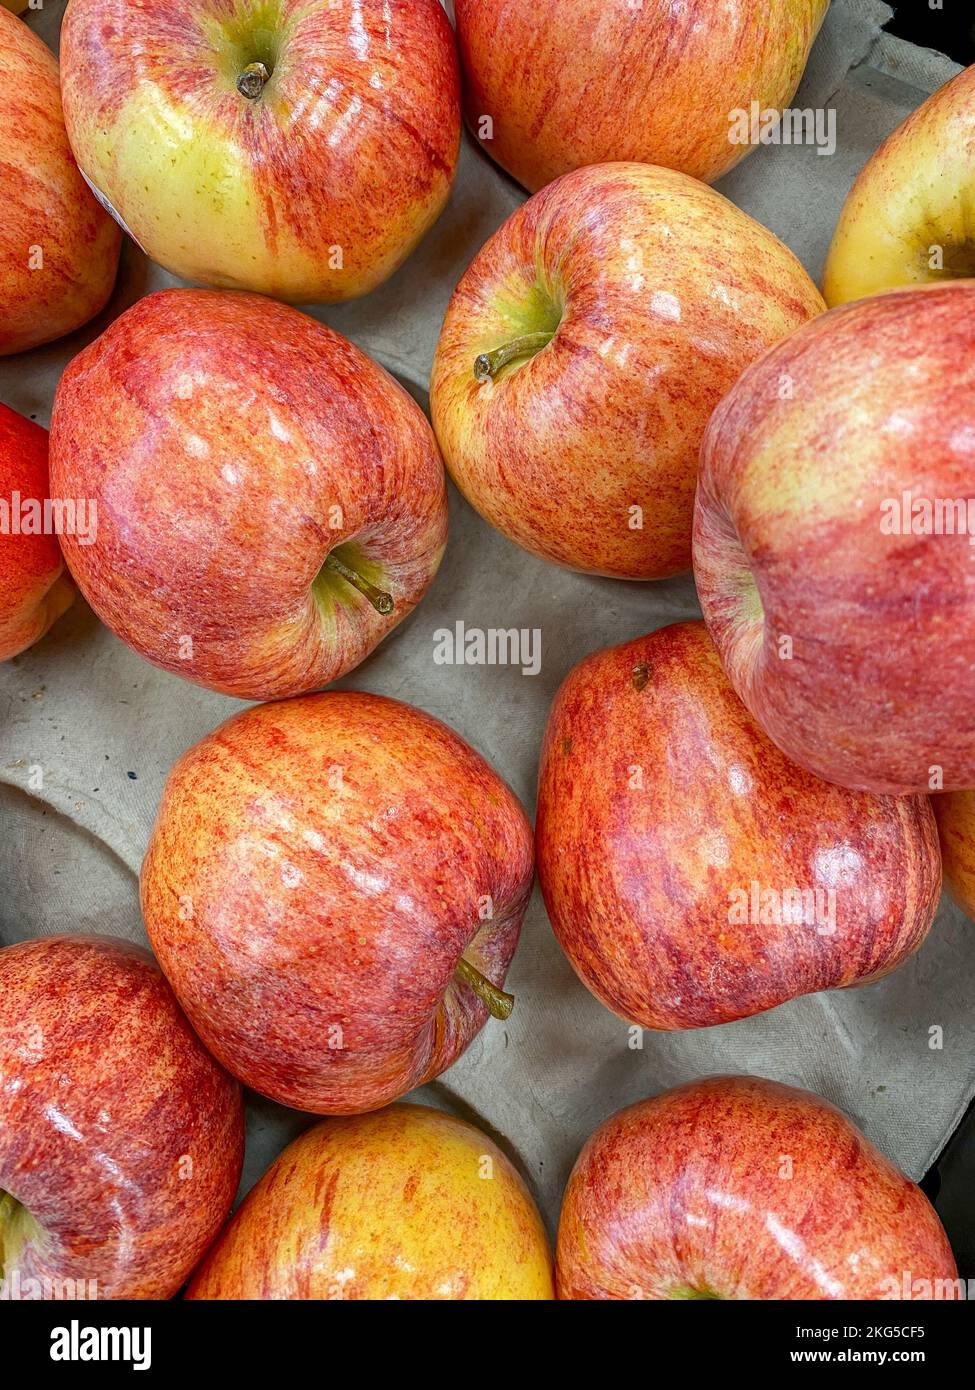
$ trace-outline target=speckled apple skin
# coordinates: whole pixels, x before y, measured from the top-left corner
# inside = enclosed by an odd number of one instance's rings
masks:
[[[51,419],[51,478],[58,495],[95,498],[98,506],[98,543],[85,547],[65,536],[65,559],[85,597],[108,627],[149,661],[216,691],[251,699],[278,698],[322,687],[354,667],[414,608],[436,572],[446,543],[447,515],[443,467],[430,426],[414,401],[388,374],[339,334],[295,310],[255,295],[199,290],[170,290],[144,297],[70,363],[59,383]],[[383,617],[345,581],[323,601],[313,586],[328,552],[351,541],[366,556],[370,577],[393,596],[393,612]]]
[[[252,5],[230,0],[70,0],[62,29],[61,46],[65,119],[80,166],[152,259],[185,279],[219,287],[253,290],[295,303],[332,302],[366,294],[396,271],[444,208],[456,170],[461,132],[459,64],[450,25],[438,0],[357,0],[354,5],[323,0],[263,0]],[[246,63],[265,56],[243,35],[262,18],[279,45],[269,80],[258,100],[249,101],[234,86]]]
[[[546,727],[540,764],[536,843],[539,879],[554,931],[579,977],[605,1005],[624,1018],[655,1029],[705,1027],[760,1013],[798,995],[875,980],[900,965],[926,939],[939,901],[941,874],[937,832],[927,797],[890,798],[854,793],[821,781],[789,761],[764,735],[727,681],[703,622],[686,622],[593,654],[574,667],[557,694]],[[819,915],[796,923],[780,912],[769,922],[734,919],[730,906],[755,883],[780,894],[789,888],[820,890]],[[833,912],[824,895],[835,892]]]
[[[872,1300],[903,1297],[904,1277],[932,1283],[907,1284],[916,1299],[958,1299],[957,1270],[945,1232],[927,1198],[836,1109],[814,1094],[753,1076],[714,1076],[690,1083],[616,1113],[595,1132],[581,1152],[568,1182],[561,1214],[556,1255],[558,1298],[567,1300],[634,1299]]]
[[[484,150],[532,192],[577,167],[609,161],[638,161],[670,167],[710,183],[739,162],[754,147],[729,141],[729,113],[758,101],[763,109],[787,106],[794,94],[830,0],[750,0],[731,6],[700,0],[677,6],[667,0],[573,0],[570,7],[557,0],[455,0],[458,40],[465,79],[466,122]],[[491,117],[490,138],[483,138],[485,117]]]
[[[67,574],[56,535],[0,533],[0,661],[14,657],[45,635],[60,615],[71,605],[76,593]],[[13,513],[15,495],[43,503],[48,496],[48,432],[0,403],[0,496]]]
[[[975,64],[940,87],[891,133],[866,163],[845,200],[824,269],[823,291],[828,304],[833,306],[901,286],[975,276]],[[931,264],[935,248],[941,249],[940,266]]]
[[[502,1151],[478,1128],[443,1113],[415,1105],[395,1105],[373,1115],[325,1121],[307,1131],[280,1155],[250,1194],[209,1253],[185,1296],[198,1300],[548,1300],[554,1297],[551,1253],[538,1211],[523,1181]]]
[[[975,791],[964,790],[932,796],[932,802],[939,832],[945,880],[957,902],[970,918],[975,919]]]
[[[243,1156],[243,1112],[239,1086],[205,1052],[148,952],[113,938],[58,936],[27,941],[0,949],[0,1188],[25,1206],[37,1227],[23,1239],[0,1221],[0,1269],[8,1282],[18,1270],[24,1298],[28,1279],[96,1281],[99,1299],[164,1299],[176,1294],[225,1220],[238,1184]]]
[[[4,211],[0,224],[0,356],[20,352],[68,334],[92,318],[107,303],[116,275],[122,237],[116,225],[100,207],[80,176],[69,146],[62,113],[57,62],[49,49],[20,19],[0,7],[0,201]]]
[[[531,827],[514,793],[475,751],[445,725],[409,705],[366,693],[336,692],[259,707],[232,718],[182,756],[169,776],[142,870],[142,910],[154,950],[191,1021],[212,1052],[246,1084],[279,1102],[316,1113],[352,1113],[380,1107],[450,1067],[487,1020],[487,1009],[453,973],[461,955],[500,987],[515,947],[534,875]]]
[[[802,328],[748,369],[714,413],[704,440],[695,515],[694,570],[702,611],[734,687],[766,732],[790,758],[827,780],[859,790],[897,794],[975,787],[975,549],[969,535],[883,534],[884,503],[902,498],[969,499],[975,465],[975,280],[887,293],[837,309]]]
[[[825,306],[801,264],[774,235],[714,191],[678,173],[634,163],[588,168],[562,178],[519,208],[474,258],[451,299],[436,352],[431,385],[432,419],[448,469],[469,502],[497,529],[528,550],[569,568],[626,579],[658,578],[688,570],[698,451],[710,413],[746,365]],[[540,330],[540,296],[554,308],[557,334],[535,357],[508,365],[493,383],[475,380],[474,359],[527,332]]]

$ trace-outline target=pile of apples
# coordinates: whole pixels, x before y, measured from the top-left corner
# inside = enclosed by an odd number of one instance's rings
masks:
[[[872,157],[849,195],[819,290],[777,237],[707,186],[747,151],[727,139],[730,109],[790,102],[829,0],[748,0],[736,7],[625,0],[455,0],[456,34],[438,0],[69,0],[60,63],[15,15],[0,9],[0,354],[22,353],[86,325],[110,300],[123,233],[189,286],[143,297],[72,358],[56,391],[50,433],[0,407],[0,496],[97,501],[98,536],[0,535],[0,660],[39,641],[80,592],[106,625],[146,660],[217,692],[256,701],[184,753],[169,776],[141,873],[142,912],[155,955],[99,937],[29,939],[0,950],[0,1278],[42,1297],[61,1280],[90,1281],[107,1297],[264,1298],[628,1299],[959,1297],[946,1234],[923,1194],[824,1099],[758,1077],[708,1077],[615,1114],[590,1138],[567,1182],[555,1261],[528,1188],[501,1148],[469,1123],[397,1100],[450,1067],[489,1019],[511,1013],[504,985],[537,869],[552,927],[582,982],[621,1018],[650,1029],[696,1029],[750,1016],[808,992],[864,984],[896,968],[925,941],[946,870],[964,907],[975,912],[975,558],[970,535],[914,525],[913,498],[966,498],[975,482],[975,177],[975,68],[938,91]],[[575,571],[643,582],[693,569],[704,616],[589,655],[556,694],[541,752],[536,830],[501,777],[450,727],[381,693],[316,692],[359,664],[425,595],[448,543],[445,468],[473,508],[520,547]],[[457,166],[463,111],[474,140],[533,194],[481,249],[457,286],[443,324],[431,382],[431,418],[363,351],[290,305],[366,295],[401,266],[446,205]],[[229,1220],[244,1151],[241,1085],[323,1119],[286,1149]],[[824,919],[768,905],[767,891],[787,888],[831,907]],[[907,508],[906,526],[881,525],[888,498]]]

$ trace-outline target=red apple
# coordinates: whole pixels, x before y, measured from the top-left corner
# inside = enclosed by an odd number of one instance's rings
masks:
[[[254,290],[293,302],[329,302],[363,295],[394,273],[446,205],[458,158],[461,120],[458,60],[450,25],[438,0],[234,0],[152,0],[69,0],[61,40],[64,109],[71,143],[82,170],[124,227],[155,261],[184,278],[219,287]]]
[[[733,686],[770,737],[790,758],[827,780],[857,789],[898,794],[975,786],[975,500],[975,280],[892,292],[836,309],[801,329],[748,370],[716,410],[704,440],[695,518],[694,567],[702,609]]]
[[[183,755],[169,776],[142,870],[142,911],[155,952],[192,1023],[212,1052],[247,1085],[284,1104],[318,1113],[350,1113],[377,1108],[436,1076],[455,1061],[492,1013],[506,1018],[512,1000],[499,992],[518,937],[533,878],[531,830],[519,802],[501,778],[451,729],[408,705],[374,695],[342,691],[263,706],[238,714]]]
[[[932,803],[939,831],[945,880],[958,904],[970,918],[975,919],[975,790],[964,790],[933,796]]]
[[[99,520],[97,544],[85,547],[65,536],[65,558],[85,597],[107,626],[148,660],[212,689],[244,698],[275,698],[322,687],[357,665],[421,598],[439,565],[446,539],[447,515],[443,468],[430,427],[417,405],[393,379],[342,336],[307,316],[258,296],[177,289],[144,297],[67,366],[58,388],[52,417],[51,486],[61,496],[95,498]]]
[[[751,1076],[714,1076],[685,1085],[620,1111],[603,1124],[584,1146],[570,1177],[562,1207],[557,1248],[557,1286],[560,1299],[957,1300],[964,1295],[947,1237],[928,1199],[834,1107],[811,1093]]]
[[[690,567],[693,503],[699,445],[712,410],[746,365],[825,306],[799,261],[773,234],[705,185],[670,171],[634,163],[582,169],[547,188],[516,211],[473,260],[450,301],[435,359],[431,387],[432,417],[446,463],[467,500],[494,526],[526,549],[570,568],[631,580],[673,575]]]
[[[757,101],[762,110],[785,108],[796,90],[830,0],[748,0],[723,6],[711,0],[574,0],[568,6],[560,0],[455,0],[458,39],[465,79],[465,112],[468,126],[487,152],[532,192],[576,167],[609,161],[638,161],[665,166],[711,182],[749,154],[752,146],[733,142],[730,114]]]
[[[546,728],[540,765],[536,841],[540,884],[555,933],[580,979],[607,1007],[627,1019],[655,1029],[701,1028],[756,1014],[802,994],[875,980],[900,965],[924,940],[937,909],[941,880],[937,832],[927,797],[889,798],[854,793],[820,781],[789,761],[764,735],[729,685],[703,623],[689,621],[596,653],[575,666],[558,692]]]
[[[64,936],[27,941],[0,949],[0,1257],[0,1275],[8,1298],[168,1299],[179,1289],[223,1224],[237,1188],[243,1156],[243,1115],[240,1089],[204,1051],[147,951],[114,939]]]
[[[0,661],[14,657],[45,635],[54,622],[73,602],[75,590],[64,570],[64,564],[57,536],[45,527],[43,508],[49,497],[47,431],[0,404]]]
[[[425,1107],[399,1104],[372,1115],[330,1120],[313,1127],[292,1143],[269,1168],[210,1251],[186,1294],[195,1300],[545,1300],[553,1298],[552,1260],[545,1231],[529,1192],[507,1157],[484,1133],[472,1125]]]
[[[0,231],[0,355],[20,352],[70,333],[92,318],[106,304],[116,277],[121,238],[117,227],[98,205],[80,175],[69,146],[62,113],[57,62],[45,44],[8,10],[0,7],[0,201],[4,207]]]

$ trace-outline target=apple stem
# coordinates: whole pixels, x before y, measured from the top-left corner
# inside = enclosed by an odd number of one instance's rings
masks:
[[[270,76],[268,69],[262,62],[252,62],[245,67],[237,79],[236,86],[239,93],[249,100],[255,100],[260,97]]]
[[[465,957],[461,956],[456,967],[456,973],[487,1007],[492,1017],[501,1020],[507,1019],[511,1014],[514,1003],[514,996],[499,989],[469,962]]]
[[[504,366],[520,357],[533,356],[548,344],[554,336],[554,332],[543,331],[520,336],[492,351],[478,356],[474,364],[474,376],[477,381],[482,382],[493,379]]]
[[[392,596],[387,592],[381,590],[337,557],[334,553],[329,553],[324,562],[324,567],[339,575],[365,596],[379,614],[385,616],[393,612],[394,604]]]

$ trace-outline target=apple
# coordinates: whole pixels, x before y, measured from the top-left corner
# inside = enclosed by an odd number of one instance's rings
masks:
[[[703,612],[733,686],[767,734],[792,759],[827,781],[878,793],[904,794],[975,786],[975,663],[975,503],[971,499],[975,458],[975,281],[894,291],[833,310],[802,329],[748,370],[715,411],[703,442],[695,518],[694,567]]]
[[[703,1299],[799,1300],[960,1299],[965,1296],[945,1232],[927,1198],[838,1110],[814,1094],[753,1076],[710,1076],[628,1107],[612,1116],[587,1140],[569,1179],[560,1216],[556,1261],[558,1297],[567,1300]]]
[[[490,766],[451,729],[409,705],[367,693],[333,692],[247,709],[184,753],[169,776],[141,872],[142,911],[155,953],[190,1020],[213,1054],[247,1085],[281,1103],[318,1114],[373,1110],[440,1074],[456,1060],[491,1014],[507,1018],[513,1000],[500,989],[516,944],[534,876],[531,830],[517,798]]]
[[[243,1113],[240,1089],[207,1054],[182,1015],[171,991],[147,951],[117,939],[59,936],[26,941],[0,949],[0,1281],[9,1300],[67,1298],[166,1299],[178,1291],[226,1219],[237,1187],[243,1157]]]
[[[975,232],[972,221],[975,198],[975,64],[939,88],[889,136],[867,162],[846,199],[827,258],[822,287],[828,304],[833,306],[898,287],[975,276]]]
[[[121,241],[120,232],[85,186],[71,153],[62,115],[57,61],[43,42],[6,8],[0,7],[0,199],[4,212],[0,228],[0,356],[24,351],[74,331],[98,313],[108,300],[116,277]]]
[[[57,536],[44,528],[44,506],[48,499],[48,432],[0,403],[0,661],[14,657],[40,639],[74,600],[75,589],[66,573]]]
[[[900,965],[924,941],[937,908],[941,883],[937,830],[927,797],[879,798],[830,786],[790,762],[762,733],[727,681],[703,622],[679,623],[589,656],[572,670],[556,695],[544,736],[539,776],[536,849],[540,885],[555,933],[581,981],[610,1009],[625,1019],[656,1030],[705,1027],[760,1013],[798,995],[875,980]]]
[[[246,699],[278,698],[323,686],[356,666],[417,604],[437,570],[446,542],[447,516],[443,468],[429,424],[416,404],[390,376],[339,334],[295,310],[254,295],[173,289],[142,298],[68,365],[57,390],[52,420],[51,477],[57,495],[95,499],[99,520],[97,544],[84,546],[68,535],[62,539],[67,563],[85,597],[106,624],[147,660],[207,687]]]
[[[562,178],[519,208],[476,256],[450,301],[434,361],[431,389],[432,420],[449,470],[465,497],[491,524],[527,550],[575,570],[629,579],[658,578],[688,570],[698,450],[710,413],[747,363],[825,307],[798,259],[767,230],[714,191],[678,172],[621,162],[581,170]]]
[[[970,918],[975,919],[975,790],[962,790],[934,796],[932,802],[939,832],[945,880],[960,907]]]
[[[63,100],[68,132],[79,166],[102,200],[149,256],[175,275],[207,285],[256,291],[292,302],[333,302],[364,295],[388,278],[404,261],[445,207],[455,173],[461,133],[459,69],[452,31],[438,0],[358,0],[352,5],[326,0],[158,0],[145,5],[125,0],[69,0],[61,38]]]
[[[424,1106],[394,1105],[378,1113],[318,1123],[289,1145],[255,1186],[211,1250],[186,1293],[190,1300],[548,1300],[554,1298],[551,1254],[541,1219],[527,1188],[506,1155],[475,1126]]]
[[[758,102],[762,110],[785,108],[796,90],[830,0],[747,0],[731,6],[696,0],[676,6],[669,0],[575,0],[568,6],[558,0],[507,0],[502,4],[455,0],[457,32],[465,81],[464,109],[469,129],[489,154],[532,193],[574,168],[609,161],[637,161],[666,166],[710,183],[738,163],[753,147],[731,140],[730,113]]]

